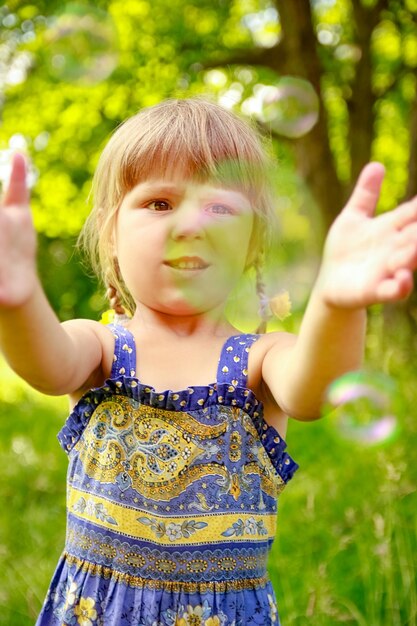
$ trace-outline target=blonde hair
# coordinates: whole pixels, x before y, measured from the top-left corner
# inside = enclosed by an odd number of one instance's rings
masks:
[[[118,209],[125,195],[139,183],[161,174],[165,177],[173,174],[199,181],[215,180],[226,187],[237,188],[249,197],[254,213],[254,224],[247,267],[256,266],[267,245],[267,238],[274,215],[270,180],[272,160],[262,138],[248,122],[217,104],[202,98],[166,100],[155,106],[143,109],[118,127],[103,150],[94,176],[92,189],[94,205],[81,233],[79,243],[86,253],[94,270],[107,287],[113,308],[133,314],[135,309],[135,303],[120,274],[117,261],[112,251],[112,238]]]

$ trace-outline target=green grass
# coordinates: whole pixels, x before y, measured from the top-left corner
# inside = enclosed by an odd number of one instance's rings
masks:
[[[312,425],[295,425],[291,429],[291,447],[293,454],[303,466],[281,499],[279,531],[271,560],[271,575],[276,588],[284,624],[324,626],[340,623],[364,626],[415,626],[417,622],[417,573],[416,472],[413,465],[413,448],[416,442],[415,427],[404,435],[408,440],[400,440],[382,449],[364,449],[341,443],[332,431],[330,424],[321,423]]]
[[[417,626],[417,474],[417,386],[415,380],[415,355],[417,351],[417,339],[401,326],[397,326],[390,337],[381,327],[382,319],[376,316],[371,322],[368,338],[367,366],[371,371],[388,373],[396,384],[397,390],[392,400],[400,431],[395,439],[377,447],[355,444],[344,439],[331,415],[315,423],[291,422],[287,439],[292,455],[302,466],[281,497],[277,538],[270,559],[271,576],[275,587],[284,626],[327,626],[338,624],[365,626]]]
[[[394,407],[402,430],[394,441],[375,448],[349,443],[340,437],[335,423],[331,418],[308,424],[291,422],[287,438],[290,452],[302,467],[282,494],[279,506],[278,533],[270,559],[270,572],[277,594],[283,626],[330,626],[336,624],[367,626],[417,626],[417,456],[417,388],[412,357],[417,346],[397,334],[395,342],[380,347],[371,334],[368,343],[369,366],[390,374],[399,385]],[[0,371],[0,488],[2,513],[0,523],[0,626],[30,626],[35,622],[64,542],[65,528],[65,479],[67,460],[55,437],[68,413],[65,399],[49,399],[28,389],[3,366]]]
[[[67,461],[65,453],[60,449],[56,436],[67,411],[67,402],[61,398],[50,399],[29,389],[24,385],[3,366],[1,370],[0,403],[0,495],[1,499],[0,540],[0,625],[19,626],[34,624],[47,590],[55,566],[62,548],[65,534],[65,480]]]

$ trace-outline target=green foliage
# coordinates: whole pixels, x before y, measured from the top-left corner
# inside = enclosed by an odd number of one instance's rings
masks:
[[[103,0],[65,4],[57,0],[10,0],[0,8],[0,149],[5,149],[16,135],[22,136],[39,175],[31,201],[39,236],[39,266],[48,296],[62,320],[74,317],[99,317],[106,306],[96,281],[82,271],[75,249],[76,237],[88,211],[91,179],[100,151],[113,129],[136,110],[169,97],[206,92],[239,111],[262,84],[274,84],[279,77],[273,70],[244,62],[252,53],[267,50],[284,36],[274,3],[267,0],[196,1],[166,0]],[[278,595],[284,624],[326,626],[341,622],[366,626],[416,624],[416,470],[412,462],[417,440],[413,408],[417,399],[413,385],[414,373],[409,357],[417,347],[403,318],[396,327],[396,337],[387,335],[380,309],[376,311],[368,338],[368,360],[398,380],[403,399],[397,409],[403,436],[385,448],[368,450],[350,446],[339,439],[330,419],[309,425],[292,423],[289,432],[290,451],[303,467],[281,499],[279,533],[271,560],[271,572]],[[18,626],[34,623],[63,543],[66,458],[54,440],[67,408],[61,399],[50,401],[20,385],[3,367],[0,390],[0,491],[9,512],[0,521],[0,624]],[[411,142],[408,114],[416,95],[417,41],[417,0],[391,1],[373,33],[371,49],[375,123],[372,157],[387,164],[380,209],[390,210],[402,197],[407,183],[407,164]],[[280,227],[268,274],[274,289],[289,288],[296,314],[276,327],[295,332],[314,277],[322,231],[318,209],[296,171],[292,143],[276,136],[273,143],[278,162],[276,196]],[[351,173],[349,114],[357,65],[361,53],[351,0],[311,2],[322,68],[321,85],[331,147],[340,179],[348,185]],[[95,37],[87,38],[83,32],[85,15],[93,17]],[[257,306],[252,300],[244,326],[251,330]],[[251,301],[253,279],[243,285],[243,303]],[[72,38],[58,29],[69,16],[69,32]],[[242,55],[240,62],[223,63],[232,54]],[[362,2],[363,6],[375,7],[375,2]]]
[[[113,130],[121,121],[139,109],[173,95],[183,96],[203,92],[212,94],[226,105],[245,111],[260,85],[276,83],[278,77],[276,72],[261,65],[248,65],[243,58],[277,44],[284,36],[275,4],[269,0],[200,1],[172,0],[168,12],[165,0],[102,0],[93,4],[84,0],[68,3],[10,1],[0,9],[0,47],[5,63],[0,71],[1,107],[0,149],[5,148],[17,135],[24,140],[39,176],[33,191],[32,205],[37,229],[42,234],[41,271],[55,260],[48,256],[57,238],[67,239],[76,236],[89,210],[88,198],[92,176],[100,151]],[[411,0],[402,7],[392,0],[372,34],[373,89],[376,95],[373,158],[384,162],[388,168],[379,209],[388,211],[403,196],[407,181],[407,164],[410,144],[409,111],[416,92],[417,45],[416,8]],[[323,101],[328,117],[329,140],[340,180],[349,185],[351,176],[349,111],[356,68],[361,54],[358,28],[350,0],[317,1],[312,4],[318,50],[323,67],[321,82]],[[315,222],[318,214],[310,197],[307,201],[302,184],[286,206],[284,220],[290,239],[282,238],[281,264],[291,260],[291,239],[297,229],[300,243],[310,238],[305,218],[299,216],[300,205],[309,209],[308,219]],[[79,277],[74,273],[75,289],[66,297],[70,301],[79,293],[72,310],[77,315],[97,316],[97,309],[88,304],[97,285],[86,277],[83,290]],[[281,138],[273,143],[284,170],[295,166],[291,142]],[[242,55],[242,63],[224,64],[224,60],[236,53]],[[278,189],[277,210],[287,200]],[[56,298],[57,310],[71,310]],[[375,1],[363,5],[375,7]],[[75,272],[75,263],[68,269]]]
[[[89,270],[81,262],[76,246],[76,240],[72,238],[51,238],[41,235],[39,243],[38,266],[44,282],[47,295],[54,310],[62,321],[79,317],[87,318],[92,316],[96,319],[100,319],[100,314],[106,307],[103,290]]]
[[[34,623],[39,612],[52,574],[51,562],[57,560],[62,549],[62,542],[65,532],[65,484],[66,455],[58,451],[56,436],[67,408],[67,403],[61,399],[48,400],[24,386],[2,365],[2,383],[0,391],[0,454],[2,470],[0,474],[0,488],[3,512],[0,527],[0,545],[2,565],[0,577],[0,624],[30,625]]]
[[[409,350],[417,349],[417,342],[404,319],[395,311],[390,333],[385,331],[379,309],[373,309],[371,315],[367,344],[367,369],[389,374],[399,386],[394,403],[401,435],[395,440],[376,447],[355,444],[343,438],[331,415],[320,421],[308,424],[292,422],[289,427],[288,443],[292,454],[303,466],[282,497],[280,508],[281,522],[270,560],[271,573],[285,622],[299,626],[310,624],[325,626],[341,623],[364,626],[417,624],[417,526],[414,512],[417,504],[415,485],[417,476],[412,454],[417,438],[417,428],[413,408],[416,402],[413,367],[408,358]]]

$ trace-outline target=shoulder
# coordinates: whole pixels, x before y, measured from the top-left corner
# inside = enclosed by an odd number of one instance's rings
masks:
[[[270,367],[269,363],[280,359],[280,355],[284,355],[286,350],[291,349],[295,344],[297,336],[293,334],[284,332],[271,332],[260,336],[258,340],[254,343],[250,351],[248,368],[249,372],[248,386],[253,390],[255,394],[262,402],[264,406],[264,417],[267,423],[275,428],[281,437],[285,438],[287,428],[288,416],[281,408],[278,400],[274,397],[266,380],[267,376],[266,371]]]
[[[260,335],[258,339],[254,344],[252,350],[262,362],[271,351],[278,353],[293,347],[295,344],[297,339],[297,335],[291,333],[276,331],[278,332],[272,332]]]
[[[280,353],[284,353],[288,349],[292,348],[295,344],[297,336],[293,334],[285,332],[271,332],[259,336],[258,340],[253,344],[250,350],[248,369],[249,369],[249,386],[258,392],[262,392],[263,374],[265,365],[270,358],[271,354],[279,358]]]
[[[62,326],[68,334],[75,338],[79,339],[81,338],[91,342],[97,342],[103,346],[114,346],[114,336],[110,327],[97,321],[86,319],[74,319],[68,321],[62,322]]]
[[[286,369],[287,357],[291,352],[297,341],[297,335],[284,332],[274,332],[262,336],[258,342],[260,344],[259,348],[261,363],[261,375],[263,382],[269,386],[270,382],[275,380],[277,376],[281,378]]]

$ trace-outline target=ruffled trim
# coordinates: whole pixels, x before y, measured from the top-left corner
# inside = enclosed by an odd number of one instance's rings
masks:
[[[287,447],[285,440],[283,440],[275,428],[267,424],[262,415],[253,417],[253,422],[257,430],[260,440],[268,455],[272,464],[281,478],[286,483],[292,478],[299,466],[285,451]]]
[[[274,428],[266,423],[263,417],[263,406],[250,389],[225,383],[202,386],[192,386],[177,392],[172,391],[156,392],[153,387],[142,384],[134,377],[121,376],[106,380],[104,385],[89,391],[79,400],[58,435],[58,439],[63,449],[69,453],[78,442],[96,407],[105,400],[115,395],[122,395],[133,399],[146,406],[173,411],[189,412],[206,410],[207,413],[212,406],[235,406],[245,411],[251,417],[261,441],[269,457],[274,468],[285,483],[291,479],[298,467],[297,463],[285,452],[287,445]]]

